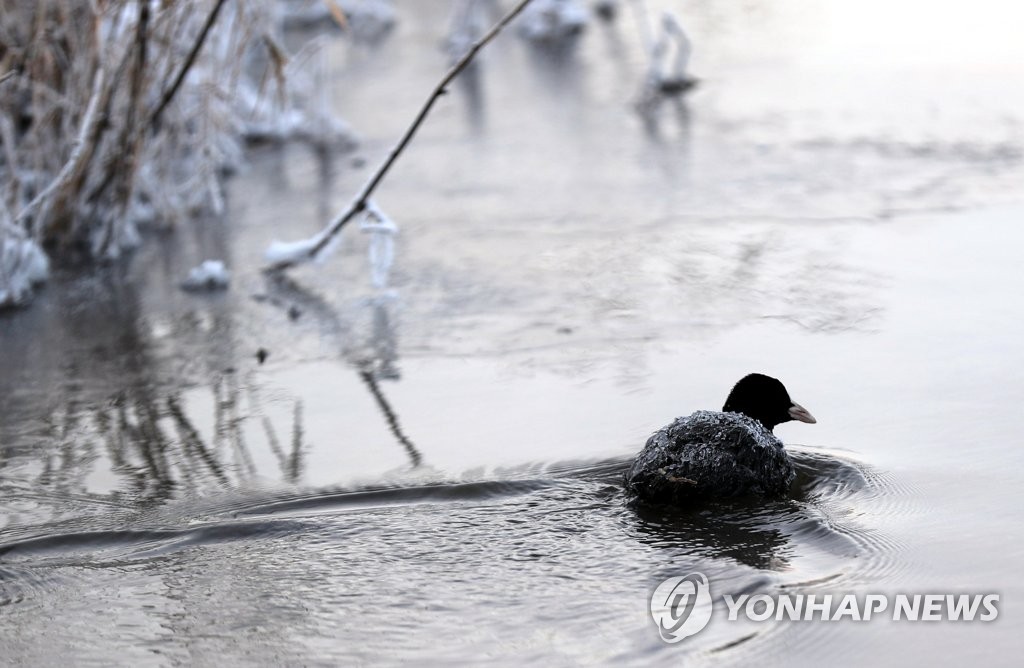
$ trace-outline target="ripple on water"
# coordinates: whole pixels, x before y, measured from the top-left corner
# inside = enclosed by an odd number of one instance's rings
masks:
[[[42,589],[46,583],[45,579],[31,570],[19,568],[11,565],[3,564],[0,568],[0,608],[9,605],[21,603],[32,596],[34,591]]]
[[[102,599],[98,582],[119,581],[130,590],[134,569],[144,568],[168,582],[203,582],[218,588],[252,587],[259,600],[302,601],[291,613],[347,621],[336,642],[373,654],[375,629],[395,625],[394,610],[381,603],[414,586],[416,606],[430,613],[405,618],[388,656],[422,657],[425,644],[464,628],[458,642],[487,647],[495,630],[530,637],[539,625],[565,636],[558,641],[576,649],[577,640],[600,630],[623,640],[617,651],[639,656],[666,651],[635,610],[644,608],[651,589],[665,577],[698,570],[709,576],[716,596],[787,589],[813,592],[884,577],[898,567],[899,543],[871,526],[871,512],[886,505],[892,480],[845,456],[818,450],[793,450],[798,477],[794,499],[756,503],[718,503],[691,509],[640,508],[628,504],[620,482],[630,459],[556,463],[504,469],[485,480],[416,480],[416,484],[249,493],[240,497],[172,503],[117,528],[60,529],[62,533],[23,537],[0,544],[0,606],[60,605],[54,589]],[[782,629],[741,629],[722,626],[707,639],[723,653],[747,651]],[[230,597],[201,604],[215,606],[210,618],[227,620],[249,613]],[[140,589],[136,597],[145,602],[153,595]],[[230,563],[253,565],[232,571]]]
[[[905,572],[908,566],[900,556],[903,546],[899,540],[879,527],[872,519],[909,512],[911,501],[909,490],[897,477],[839,453],[822,450],[799,449],[792,452],[798,471],[797,484],[803,494],[808,510],[816,513],[816,520],[830,532],[846,540],[855,547],[856,567],[842,570],[842,576],[835,578],[834,587],[853,586],[882,581],[890,582]]]
[[[498,512],[505,512],[510,499],[559,488],[558,507],[542,498],[529,499],[524,507],[532,516],[563,512],[568,505],[599,515],[603,506],[621,496],[621,477],[630,460],[620,458],[595,462],[564,462],[502,470],[503,479],[302,491],[241,499],[214,507],[215,517],[256,517],[262,520],[211,521],[183,528],[162,528],[93,530],[34,536],[0,544],[0,558],[4,563],[32,558],[76,558],[87,555],[112,559],[138,558],[199,545],[272,536],[307,529],[308,524],[280,519],[421,504],[492,504]],[[897,542],[856,522],[856,501],[863,499],[889,499],[892,479],[854,461],[821,451],[795,450],[792,455],[798,474],[795,499],[763,502],[720,502],[693,509],[668,509],[643,506],[632,508],[640,541],[658,546],[686,545],[693,552],[709,558],[728,557],[754,568],[776,569],[805,544],[844,558],[886,553],[899,548]]]
[[[669,566],[652,573],[652,587],[664,578],[698,570],[710,577],[714,598],[747,594],[855,592],[867,583],[887,582],[904,569],[900,543],[872,522],[872,517],[891,512],[890,507],[902,504],[903,491],[891,475],[883,474],[845,454],[817,448],[788,448],[797,472],[793,497],[785,500],[728,500],[686,509],[627,504],[630,513],[623,518],[628,530],[640,541],[667,554],[662,558]],[[735,659],[753,652],[763,660],[763,654],[788,645],[794,633],[803,637],[804,631],[791,624],[715,624],[697,639],[696,653],[712,663],[727,655]],[[806,642],[827,643],[831,632],[817,629]]]

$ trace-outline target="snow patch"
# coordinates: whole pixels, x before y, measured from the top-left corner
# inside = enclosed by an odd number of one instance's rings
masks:
[[[221,260],[206,260],[190,271],[188,277],[182,282],[181,287],[188,291],[209,291],[226,289],[230,282],[230,273]]]
[[[0,308],[22,304],[30,298],[35,285],[46,280],[49,274],[49,260],[42,248],[34,240],[9,237],[0,241]]]

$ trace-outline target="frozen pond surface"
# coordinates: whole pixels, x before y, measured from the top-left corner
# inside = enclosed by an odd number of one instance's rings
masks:
[[[1009,30],[1022,16],[996,3],[789,2],[746,10],[692,2],[679,11],[696,48],[691,69],[705,81],[683,109],[667,106],[647,125],[631,109],[645,61],[631,14],[610,26],[594,23],[571,50],[533,53],[511,32],[486,52],[475,77],[453,87],[377,195],[377,203],[400,225],[391,299],[373,300],[364,236],[351,228],[333,259],[275,280],[260,274],[261,253],[271,240],[306,237],[346,200],[390,147],[444,67],[447,3],[403,2],[397,31],[379,46],[332,45],[334,105],[364,137],[360,152],[323,162],[304,146],[255,150],[252,169],[232,182],[230,218],[153,236],[128,265],[57,277],[29,309],[0,316],[0,656],[12,662],[339,664],[410,661],[667,664],[962,663],[1011,666],[1019,654],[1024,522],[1021,518],[1024,305],[1020,250],[1024,242],[1024,48]],[[683,413],[720,406],[733,382],[751,370],[778,376],[819,421],[778,428],[800,467],[797,499],[755,507],[727,506],[670,514],[637,511],[624,504],[620,475],[651,432]],[[715,593],[1000,593],[1000,617],[995,623],[729,623],[720,604],[708,629],[676,646],[662,643],[647,611],[649,594],[664,578],[705,572]],[[190,267],[221,257],[233,272],[230,291],[195,297],[176,287]]]

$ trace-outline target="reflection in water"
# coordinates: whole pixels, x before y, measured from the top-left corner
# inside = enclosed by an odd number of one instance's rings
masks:
[[[397,339],[391,311],[397,303],[396,297],[383,291],[375,297],[360,302],[360,311],[370,313],[370,326],[364,341],[357,342],[354,324],[345,321],[329,303],[315,292],[281,272],[271,272],[266,275],[267,295],[265,301],[285,310],[297,309],[314,319],[322,332],[334,341],[340,355],[356,368],[360,379],[370,392],[391,432],[406,451],[414,468],[422,463],[422,455],[402,429],[396,412],[383,393],[380,381],[397,381],[402,377],[397,364]]]
[[[638,504],[635,509],[640,540],[658,546],[679,549],[717,559],[730,559],[755,569],[780,571],[788,568],[788,559],[795,549],[791,542],[775,523],[786,509],[782,506],[767,508],[749,506],[717,504],[698,510],[689,511],[655,508]]]
[[[196,542],[215,542],[248,538],[265,530],[275,534],[303,527],[286,521],[274,526],[269,522],[325,511],[358,513],[379,508],[411,506],[428,502],[454,508],[468,503],[495,506],[520,505],[539,520],[555,502],[555,507],[587,509],[595,522],[619,517],[642,543],[687,554],[702,561],[717,562],[727,558],[760,570],[788,571],[790,559],[807,547],[808,542],[844,557],[856,556],[856,548],[842,538],[854,528],[834,519],[848,512],[850,505],[868,495],[886,492],[878,479],[870,479],[858,464],[821,453],[800,453],[796,458],[800,472],[795,499],[775,502],[745,501],[719,502],[689,509],[650,505],[626,500],[619,483],[629,464],[628,458],[556,465],[530,465],[502,470],[499,478],[466,481],[441,479],[425,483],[272,491],[232,499],[212,506],[211,522],[202,524]],[[153,543],[176,537],[178,530],[148,529],[88,531],[4,543],[0,555],[80,546],[84,549],[110,545]],[[226,480],[225,467],[212,453],[202,457],[214,477]],[[220,516],[261,519],[264,529],[255,529],[260,523],[221,522]],[[194,446],[210,452],[193,432]],[[567,522],[588,522],[587,513]],[[821,536],[835,534],[834,546]]]
[[[302,477],[303,469],[302,446],[303,439],[302,418],[302,402],[297,400],[294,406],[294,413],[290,452],[286,455],[281,446],[272,423],[266,415],[262,416],[261,421],[270,446],[275,456],[278,460],[285,480],[293,484],[298,483]]]
[[[397,341],[390,311],[396,302],[392,297],[382,296],[365,301],[363,306],[371,311],[372,322],[366,343],[363,348],[364,353],[352,361],[362,370],[371,372],[375,377],[390,380],[400,380],[400,372],[396,365],[397,359]]]
[[[466,113],[469,128],[478,136],[482,135],[485,122],[485,98],[483,86],[482,62],[475,60],[469,63],[457,77],[455,81],[465,101]]]
[[[585,96],[582,91],[585,69],[579,58],[579,36],[573,35],[562,39],[545,42],[532,43],[528,52],[535,76],[544,84],[549,92],[557,96],[563,102],[567,101],[577,104],[582,103]],[[552,110],[558,110],[558,106],[552,106]],[[565,114],[565,107],[560,111]]]
[[[356,361],[360,377],[372,394],[391,432],[407,452],[413,467],[419,467],[423,456],[405,434],[391,405],[384,395],[378,380],[399,380],[401,376],[396,364],[397,358],[397,346],[395,332],[389,310],[395,299],[382,295],[365,302],[372,312],[372,324],[368,341],[365,349],[370,352]]]
[[[257,301],[265,301],[289,314],[294,313],[305,320],[311,320],[316,323],[322,336],[336,343],[343,354],[347,349],[347,344],[352,327],[351,323],[340,317],[333,306],[318,293],[306,287],[283,272],[265,272],[263,278],[267,294],[256,296]],[[299,319],[290,316],[291,320]]]
[[[649,658],[664,650],[643,611],[650,588],[662,578],[692,569],[710,575],[716,593],[763,593],[780,586],[780,571],[803,592],[820,592],[840,574],[864,569],[859,550],[842,550],[845,527],[833,520],[874,490],[852,463],[816,454],[802,460],[801,497],[785,505],[724,508],[671,514],[627,508],[619,483],[629,461],[621,459],[563,465],[545,464],[504,470],[497,479],[436,481],[339,489],[297,489],[260,491],[144,518],[119,526],[74,527],[0,540],[0,601],[6,620],[34,640],[45,631],[28,623],[42,614],[63,624],[59,642],[100,638],[105,643],[120,633],[179,652],[185,638],[191,658],[217,655],[238,658],[238,634],[251,639],[246,649],[261,655],[308,657],[311,651],[345,664],[365,655],[449,661],[459,655],[482,652],[515,662],[492,638],[500,630],[520,644],[536,640],[538,619],[558,619],[559,637],[544,639],[564,652],[590,628],[619,635],[628,643],[612,650]],[[740,642],[748,630],[722,626],[708,631],[690,652]],[[408,623],[394,620],[409,604],[400,600],[410,581],[431,610]],[[372,631],[390,620],[400,631],[401,644]],[[109,604],[112,616],[82,615],[82,607]],[[61,595],[72,587],[86,590],[86,597]],[[152,616],[158,622],[151,630],[139,624]],[[327,639],[317,633],[322,623],[331,631]],[[806,554],[821,554],[812,564],[806,563]]]
[[[415,446],[407,437],[402,430],[397,417],[381,390],[374,373],[364,370],[359,372],[360,377],[367,386],[377,403],[392,433],[407,452],[413,467],[419,466],[422,460],[422,456]]]
[[[663,144],[670,136],[674,136],[684,152],[689,153],[691,130],[691,112],[685,99],[678,97],[672,97],[663,99],[659,98],[655,103],[650,104],[642,102],[637,104],[637,110],[643,125],[647,137],[655,144]],[[665,122],[674,124],[675,132],[663,125]]]
[[[851,523],[877,521],[894,507],[891,490],[872,491],[847,465],[812,460],[801,471],[801,495],[789,502],[670,513],[625,507],[620,483],[624,462],[554,472],[542,462],[626,441],[597,431],[605,424],[642,423],[645,407],[609,376],[629,378],[639,394],[657,387],[668,357],[651,351],[679,344],[679,367],[706,357],[671,380],[695,385],[728,365],[735,349],[762,349],[760,318],[788,319],[801,326],[771,328],[796,353],[803,344],[876,355],[897,339],[828,341],[814,334],[864,328],[878,321],[878,304],[894,303],[865,262],[851,246],[897,241],[858,221],[861,191],[876,200],[895,172],[937,177],[935,192],[969,172],[997,171],[1019,154],[948,155],[888,148],[917,145],[893,131],[844,139],[845,121],[793,134],[816,108],[772,121],[773,106],[742,98],[731,116],[706,98],[664,101],[640,142],[626,100],[635,82],[625,58],[603,65],[582,41],[561,54],[530,51],[526,81],[551,85],[523,85],[516,58],[481,61],[503,84],[481,87],[473,72],[459,78],[471,120],[484,109],[535,109],[506,126],[493,114],[478,174],[443,141],[419,145],[419,156],[435,170],[411,170],[389,188],[388,208],[414,223],[403,262],[402,365],[399,361],[395,302],[351,297],[366,276],[359,261],[320,267],[304,286],[284,275],[266,276],[264,302],[282,313],[252,304],[239,289],[214,298],[186,299],[172,289],[182,265],[253,246],[284,220],[325,219],[332,190],[359,175],[334,170],[328,154],[296,166],[279,150],[263,184],[239,181],[234,202],[252,203],[229,236],[214,223],[159,240],[134,284],[109,267],[66,293],[59,282],[29,311],[0,322],[0,599],[6,628],[0,654],[40,665],[73,653],[95,663],[146,661],[240,663],[267,656],[281,663],[360,663],[372,658],[440,663],[485,652],[499,663],[521,663],[524,647],[536,663],[677,662],[691,654],[667,654],[642,612],[655,579],[687,566],[710,573],[720,587],[790,586],[817,592],[821,581],[895,583],[897,542]],[[419,30],[373,56],[378,67],[362,81],[352,76],[351,99],[420,85],[395,53],[425,54]],[[405,127],[404,108],[383,97],[350,110],[372,145],[384,145],[385,128]],[[373,470],[387,469],[393,488],[309,488]],[[458,433],[445,433],[433,380],[453,385],[443,404],[460,422]],[[635,53],[632,29],[608,33],[606,52]],[[758,647],[772,664],[795,642],[782,634]],[[463,114],[436,115],[438,138],[460,134]],[[543,464],[492,472],[482,468],[511,454]],[[970,147],[985,138],[960,132],[931,146]],[[498,434],[493,424],[538,415],[528,428]],[[384,431],[384,451],[347,457]],[[755,78],[737,71],[736,91],[757,91]],[[920,205],[948,199],[912,194],[894,202]],[[236,288],[258,278],[242,260]],[[262,367],[251,358],[260,345],[273,353]],[[339,424],[353,429],[348,442],[334,443]],[[572,365],[571,382],[556,377],[558,365]],[[590,413],[606,421],[581,435]],[[454,481],[451,471],[482,467]],[[529,388],[508,402],[508,387]],[[429,18],[427,3],[408,3]]]
[[[331,195],[333,191],[336,175],[336,162],[335,153],[327,145],[319,144],[314,147],[317,176],[317,219],[322,220],[329,220],[334,212],[331,202]]]
[[[485,34],[486,30],[500,18],[500,9],[494,0],[457,0],[453,8],[449,29],[444,46],[448,54],[449,66],[453,65]],[[468,63],[457,77],[456,82],[465,99],[469,129],[478,135],[482,132],[484,122],[483,59],[478,57]]]
[[[116,395],[110,402],[94,407],[81,407],[72,403],[51,419],[53,448],[40,448],[19,456],[9,483],[0,478],[0,488],[7,487],[6,502],[8,511],[17,508],[41,521],[83,514],[82,502],[94,504],[94,511],[101,512],[106,501],[144,508],[177,497],[196,497],[217,490],[248,488],[258,473],[244,426],[252,416],[241,413],[240,405],[247,390],[229,376],[213,386],[212,406],[184,402],[179,392],[162,397],[154,388],[137,387]],[[290,455],[284,456],[267,415],[262,417],[270,448],[279,458],[281,479],[294,484],[300,480],[303,468],[303,435],[301,402],[295,404]],[[213,439],[204,438],[189,410],[213,413]],[[17,525],[26,520],[16,512],[9,512],[4,519]]]
[[[632,499],[628,505],[633,510],[638,539],[646,543],[710,560],[730,559],[757,570],[783,572],[793,569],[792,562],[808,544],[844,559],[866,557],[863,569],[870,570],[881,556],[892,549],[892,543],[844,519],[854,508],[857,500],[878,491],[884,483],[869,477],[868,469],[852,461],[818,452],[790,451],[797,473],[793,498],[782,500],[759,499],[716,501],[691,508],[656,506]]]
[[[221,486],[227,487],[229,483],[221,465],[214,454],[206,446],[198,431],[184,414],[178,397],[170,396],[167,401],[168,409],[179,431],[179,437],[185,449],[194,453],[205,466],[207,470]],[[194,491],[195,479],[203,474],[194,467],[186,464],[183,468],[183,476],[188,486]],[[189,458],[185,458],[185,463],[194,464]],[[219,407],[220,403],[215,398],[215,402]]]

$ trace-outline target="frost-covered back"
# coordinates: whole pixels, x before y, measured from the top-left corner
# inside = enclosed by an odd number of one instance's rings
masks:
[[[626,474],[627,490],[645,500],[664,503],[681,503],[697,499],[750,495],[781,496],[787,493],[795,472],[781,441],[757,421],[742,414],[707,411],[698,411],[688,416],[678,418],[652,435]]]

